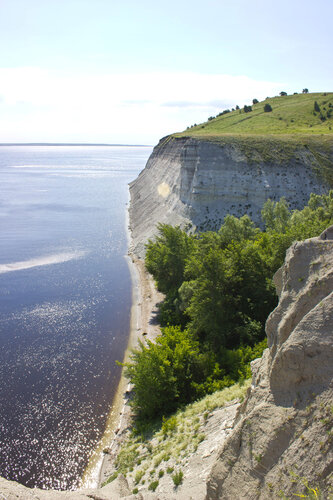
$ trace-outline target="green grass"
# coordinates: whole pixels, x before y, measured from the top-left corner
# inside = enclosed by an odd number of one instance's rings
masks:
[[[158,145],[161,149],[170,141],[174,141],[186,138],[194,138],[207,141],[214,142],[220,146],[237,146],[244,155],[248,163],[253,165],[264,162],[282,165],[291,161],[302,163],[306,157],[315,173],[324,179],[329,186],[333,186],[333,93],[309,93],[269,98],[252,106],[252,112],[244,113],[244,109],[232,111],[179,133],[167,137]],[[319,104],[322,114],[314,112],[314,102]],[[264,112],[264,106],[268,102],[272,108],[273,112]],[[321,115],[325,118],[323,122]]]
[[[264,135],[268,134],[273,135],[286,135],[299,134],[303,135],[322,134],[332,134],[333,122],[333,93],[309,93],[269,98],[252,106],[252,112],[246,113],[242,108],[217,117],[211,120],[190,128],[181,133],[175,134],[178,137],[184,136],[205,137],[209,136],[214,137],[229,134],[236,135],[240,134],[245,135]],[[268,103],[272,106],[272,112],[264,112],[264,105]],[[316,100],[320,108],[321,112],[314,112],[314,104]]]
[[[148,471],[155,470],[166,461],[170,460],[174,463],[180,461],[195,451],[201,442],[205,439],[205,435],[198,430],[204,425],[213,410],[224,406],[227,402],[237,398],[243,399],[251,380],[246,380],[244,384],[239,383],[207,396],[200,400],[187,406],[182,410],[180,410],[168,419],[163,419],[159,426],[152,424],[151,428],[147,428],[146,434],[140,436],[132,434],[124,444],[118,454],[116,461],[116,471],[105,484],[116,477],[120,473],[131,476],[135,485],[144,483],[143,478],[151,480],[151,476]],[[166,470],[169,475],[175,469],[166,464]],[[165,474],[159,471],[159,478]]]

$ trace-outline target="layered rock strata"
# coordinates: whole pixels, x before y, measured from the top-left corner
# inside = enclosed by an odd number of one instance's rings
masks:
[[[263,159],[259,152],[252,148],[250,153],[236,141],[224,144],[190,138],[165,137],[154,149],[145,168],[136,180],[130,184],[131,203],[130,208],[130,221],[134,253],[141,257],[144,253],[146,240],[156,234],[156,227],[159,222],[185,227],[194,226],[202,230],[219,228],[228,213],[239,217],[245,214],[251,216],[255,223],[260,224],[260,215],[263,204],[269,198],[277,201],[284,196],[293,208],[301,209],[308,201],[311,191],[320,194],[327,192],[328,187],[324,180],[318,177],[315,172],[316,159],[308,150],[294,151],[285,162],[272,154],[270,161]]]

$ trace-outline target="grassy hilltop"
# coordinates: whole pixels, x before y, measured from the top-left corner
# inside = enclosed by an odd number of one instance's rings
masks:
[[[329,186],[333,187],[333,92],[297,94],[267,98],[263,101],[232,110],[224,110],[215,117],[210,117],[205,123],[192,125],[182,132],[173,134],[170,138],[184,138],[191,137],[221,144],[236,144],[246,156],[249,163],[255,163],[263,161],[279,164],[289,162],[292,158],[302,162],[302,157],[311,154],[313,161],[313,167],[327,182]],[[265,111],[266,106],[270,107],[272,111]]]
[[[297,94],[268,98],[249,107],[253,110],[246,111],[246,106],[229,112],[225,111],[201,124],[189,127],[186,131],[176,134],[176,136],[211,137],[217,137],[227,135],[264,135],[269,134],[288,135],[299,134],[303,135],[322,134],[333,134],[333,93],[310,93],[306,94]],[[273,111],[264,111],[268,104]]]

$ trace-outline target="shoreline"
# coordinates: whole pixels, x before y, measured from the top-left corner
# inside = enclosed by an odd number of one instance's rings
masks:
[[[111,474],[113,464],[119,449],[123,442],[131,421],[131,409],[129,404],[131,387],[124,374],[123,368],[118,386],[107,421],[105,431],[93,454],[83,475],[81,489],[101,487],[103,483]],[[123,362],[129,362],[131,350],[137,346],[139,341],[152,340],[160,333],[160,327],[156,320],[159,302],[163,301],[163,294],[157,291],[152,277],[145,268],[144,261],[129,252],[127,256],[132,284],[132,301],[130,317],[130,328],[128,342],[124,355]]]

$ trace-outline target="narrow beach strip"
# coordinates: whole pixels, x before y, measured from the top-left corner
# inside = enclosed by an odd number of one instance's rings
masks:
[[[126,378],[123,369],[117,391],[112,404],[112,408],[108,418],[105,431],[93,454],[83,475],[81,488],[99,488],[107,478],[115,458],[124,438],[126,430],[130,424],[130,416],[129,395],[130,391],[129,382]],[[129,360],[132,349],[138,345],[138,341],[147,339],[152,340],[161,332],[156,319],[159,301],[163,300],[163,295],[156,290],[152,277],[145,269],[144,261],[130,254],[128,260],[132,283],[132,301],[129,340],[124,356],[123,363]]]

